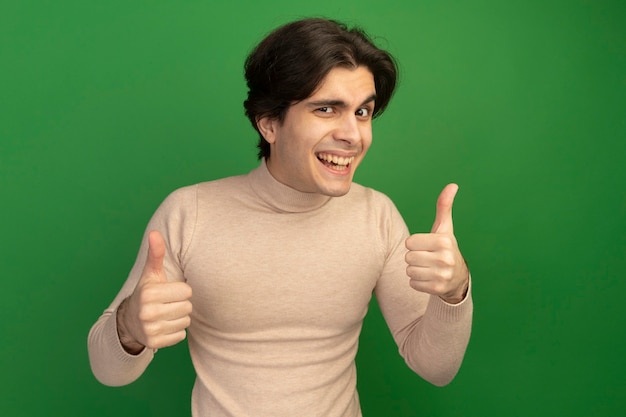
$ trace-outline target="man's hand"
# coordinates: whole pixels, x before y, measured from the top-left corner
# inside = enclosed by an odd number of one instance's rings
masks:
[[[192,293],[191,287],[187,283],[181,282],[168,282],[163,266],[163,261],[165,253],[165,241],[159,232],[153,230],[149,235],[149,243],[148,256],[140,279],[132,295],[122,302],[117,313],[118,334],[121,342],[127,352],[137,354],[145,347],[155,349],[173,345],[185,339],[186,335],[185,329],[190,326],[190,315],[193,307],[190,301]]]
[[[455,304],[463,300],[467,292],[469,281],[469,272],[466,264],[459,250],[453,229],[452,212],[452,205],[458,188],[457,184],[449,184],[444,189],[437,200],[436,217],[431,232],[427,234],[415,234],[406,239],[406,246],[408,251],[405,257],[407,264],[407,274],[410,278],[410,286],[416,290],[438,296],[448,303]]]

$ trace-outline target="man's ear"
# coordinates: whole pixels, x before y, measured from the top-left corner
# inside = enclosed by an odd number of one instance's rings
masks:
[[[278,123],[278,119],[267,117],[257,118],[256,123],[260,133],[267,142],[271,144],[275,143],[276,139]]]

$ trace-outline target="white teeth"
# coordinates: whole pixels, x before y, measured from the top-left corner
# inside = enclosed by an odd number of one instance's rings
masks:
[[[342,157],[325,153],[321,153],[317,155],[319,159],[340,166],[346,166],[350,164],[354,161],[354,157]]]

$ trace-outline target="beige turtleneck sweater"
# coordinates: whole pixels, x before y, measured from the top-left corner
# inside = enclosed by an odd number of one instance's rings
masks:
[[[298,192],[276,181],[263,163],[249,174],[181,188],[166,198],[149,223],[147,230],[160,230],[168,247],[164,263],[169,281],[186,281],[193,287],[193,320],[188,332],[189,349],[197,375],[192,395],[192,412],[194,417],[287,417],[300,416],[361,417],[356,385],[355,359],[361,327],[373,292],[403,357],[412,370],[436,385],[447,384],[458,371],[469,339],[473,306],[470,293],[462,303],[450,306],[437,297],[414,291],[409,285],[404,258],[407,227],[391,201],[385,195],[354,183],[346,196],[332,197]],[[140,277],[148,247],[145,235],[137,260],[119,294],[89,332],[89,353],[93,373],[104,385],[126,385],[141,376],[155,354],[149,349],[136,356],[125,353],[117,337],[115,314],[119,303],[131,294]]]

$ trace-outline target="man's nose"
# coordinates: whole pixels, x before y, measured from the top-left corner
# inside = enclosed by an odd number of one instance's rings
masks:
[[[335,139],[340,141],[344,141],[351,145],[353,145],[357,143],[361,140],[361,136],[359,128],[358,121],[356,115],[350,114],[341,118],[337,127],[335,134]]]

